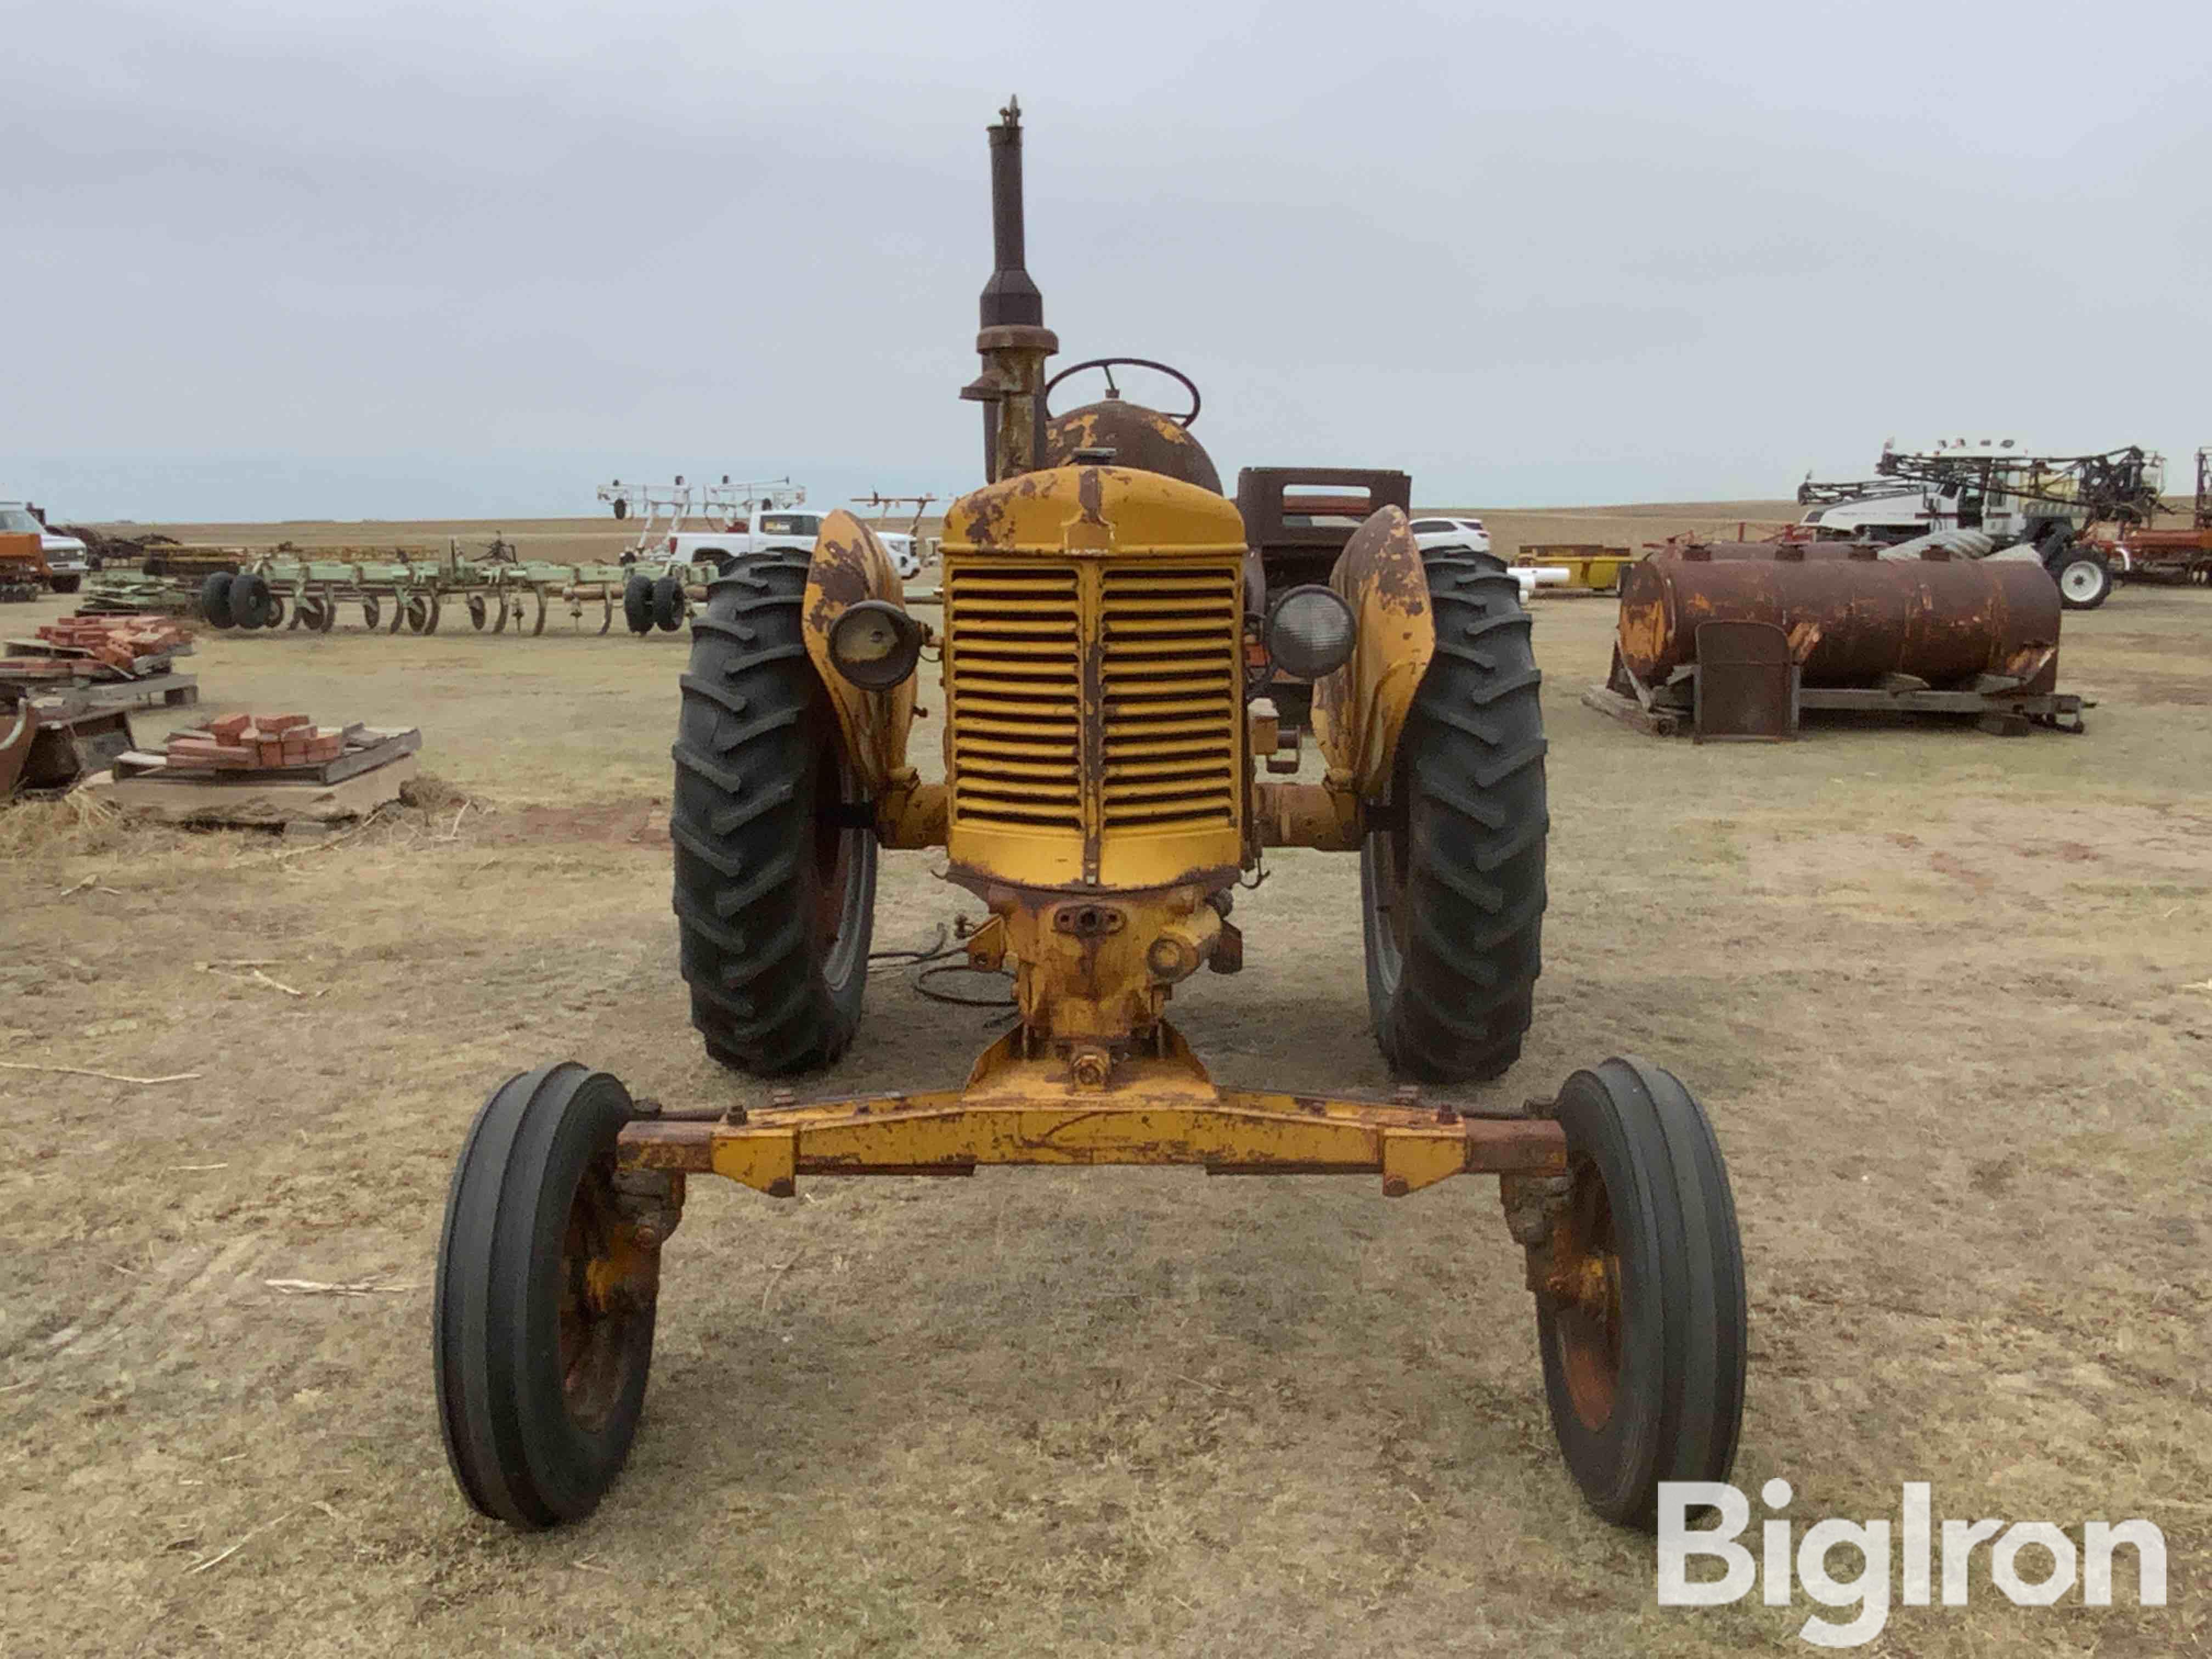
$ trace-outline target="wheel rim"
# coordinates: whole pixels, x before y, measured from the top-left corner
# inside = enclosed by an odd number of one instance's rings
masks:
[[[817,894],[816,922],[823,946],[823,975],[832,985],[842,985],[854,969],[856,943],[862,935],[860,911],[867,900],[858,841],[869,831],[843,827],[832,821],[825,807],[854,802],[860,796],[849,764],[841,756],[834,775],[826,769],[817,772],[814,843]]]
[[[1576,1416],[1593,1432],[1602,1430],[1612,1416],[1619,1390],[1621,1361],[1620,1268],[1609,1197],[1595,1164],[1578,1156],[1571,1161],[1570,1205],[1554,1239],[1553,1264],[1544,1290],[1555,1306],[1552,1327],[1561,1371]]]
[[[1402,766],[1393,783],[1392,800],[1399,808],[1391,826],[1370,832],[1364,840],[1372,880],[1372,890],[1365,896],[1370,907],[1376,968],[1387,995],[1395,993],[1403,968],[1396,918],[1404,900],[1407,873],[1411,866],[1411,831],[1407,811],[1407,781]]]
[[[650,1305],[658,1260],[639,1244],[616,1208],[610,1170],[597,1163],[586,1169],[570,1204],[560,1261],[559,1348],[563,1401],[571,1420],[586,1433],[603,1429],[624,1395],[631,1359],[633,1324]]]
[[[2060,582],[2061,590],[2068,598],[2079,600],[2094,598],[2102,586],[2102,572],[2093,562],[2080,561],[2069,565],[2061,574]]]

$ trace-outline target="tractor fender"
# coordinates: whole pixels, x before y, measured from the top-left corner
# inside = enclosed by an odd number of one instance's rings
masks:
[[[836,714],[843,753],[866,798],[878,805],[879,836],[890,845],[933,846],[944,839],[944,805],[939,790],[923,786],[907,758],[908,742],[917,702],[914,676],[888,691],[870,691],[854,684],[837,671],[828,650],[830,632],[849,605],[868,599],[885,600],[904,610],[903,586],[884,548],[868,526],[843,508],[827,514],[812,551],[802,606],[804,644]]]
[[[1329,585],[1352,608],[1356,630],[1352,656],[1342,667],[1316,683],[1312,716],[1318,744],[1328,765],[1327,787],[1370,801],[1387,795],[1400,737],[1436,646],[1426,570],[1404,510],[1389,504],[1377,509],[1354,532],[1332,571]]]

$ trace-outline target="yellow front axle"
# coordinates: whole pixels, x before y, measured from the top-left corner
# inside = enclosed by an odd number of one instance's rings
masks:
[[[1407,1092],[1391,1100],[1219,1089],[1171,1031],[1164,1054],[1121,1060],[1105,1090],[1081,1088],[1057,1059],[1020,1059],[1016,1031],[985,1052],[964,1090],[786,1103],[709,1120],[643,1116],[623,1129],[617,1155],[622,1169],[719,1174],[774,1196],[793,1196],[799,1175],[971,1174],[978,1165],[1194,1164],[1213,1174],[1380,1173],[1385,1196],[1397,1197],[1460,1173],[1564,1174],[1565,1143],[1557,1123],[1546,1118],[1476,1115],[1462,1106],[1424,1103]]]

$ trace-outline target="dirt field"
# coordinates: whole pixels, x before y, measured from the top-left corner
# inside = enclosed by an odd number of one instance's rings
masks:
[[[0,1060],[191,1079],[151,1085],[0,1071],[0,1654],[933,1654],[1419,1655],[1514,1650],[1594,1656],[1791,1650],[1812,1607],[1657,1608],[1650,1541],[1591,1518],[1553,1453],[1521,1267],[1486,1180],[1384,1202],[1371,1183],[1125,1170],[811,1184],[785,1204],[702,1180],[668,1254],[652,1395],[629,1471],[590,1523],[525,1539],[468,1513],[445,1470],[428,1373],[429,1280],[449,1170],[471,1112],[508,1073],[573,1054],[671,1103],[763,1095],[705,1061],[687,1025],[668,902],[665,800],[681,637],[435,637],[210,634],[196,661],[208,702],[423,728],[427,802],[338,844],[97,827],[24,851],[31,819],[0,812]],[[1937,1516],[2155,1520],[2167,1535],[2172,1606],[2104,1609],[2014,1610],[1978,1570],[1971,1608],[1898,1608],[1871,1653],[2167,1655],[2204,1647],[2212,1549],[2212,593],[2123,588],[2101,611],[2068,615],[2061,684],[2100,699],[2087,736],[2002,740],[1954,728],[1826,726],[1798,745],[1695,747],[1638,736],[1577,704],[1606,663],[1611,601],[1545,599],[1535,625],[1552,746],[1552,905],[1536,1033],[1498,1097],[1548,1092],[1577,1065],[1630,1049],[1679,1071],[1706,1099],[1730,1161],[1749,1261],[1753,1346],[1738,1486],[1786,1476],[1796,1518],[1895,1516],[1901,1481],[1932,1480]],[[1320,1088],[1383,1085],[1360,981],[1356,859],[1285,852],[1238,905],[1249,968],[1191,983],[1176,1015],[1219,1076]],[[957,1083],[990,1018],[927,1002],[884,963],[842,1080],[860,1088]],[[1492,516],[1498,541],[1622,540],[1788,510],[1754,503]],[[253,526],[317,545],[511,532],[532,556],[600,556],[622,531],[594,520],[555,526]],[[922,945],[969,902],[908,854],[887,858],[877,948]],[[285,1293],[274,1279],[374,1286],[362,1295]],[[62,607],[9,607],[11,630]]]

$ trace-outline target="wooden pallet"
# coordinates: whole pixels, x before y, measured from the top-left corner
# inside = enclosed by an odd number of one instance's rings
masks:
[[[356,726],[345,728],[346,749],[337,759],[304,766],[272,769],[200,769],[173,765],[165,756],[133,750],[118,757],[114,769],[116,779],[160,784],[179,783],[212,784],[223,787],[269,784],[334,784],[374,770],[420,750],[420,729],[381,729]]]
[[[131,812],[171,823],[206,823],[270,827],[325,825],[362,817],[399,797],[403,786],[417,775],[418,762],[413,754],[402,754],[357,775],[331,783],[279,777],[276,781],[234,781],[244,775],[226,772],[216,781],[201,777],[165,779],[146,774],[118,778],[113,772],[100,774],[81,787]]]
[[[195,706],[200,702],[196,675],[172,672],[139,679],[114,682],[79,683],[40,693],[42,705],[51,695],[70,713],[118,708]],[[50,688],[52,683],[41,681],[38,685]]]

